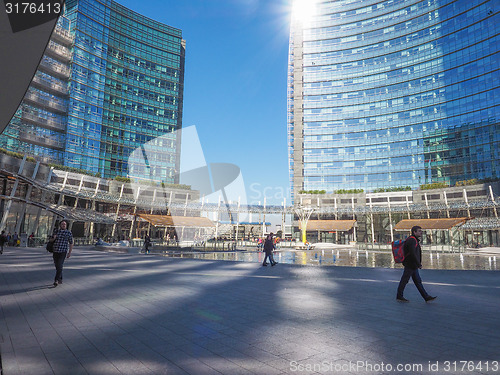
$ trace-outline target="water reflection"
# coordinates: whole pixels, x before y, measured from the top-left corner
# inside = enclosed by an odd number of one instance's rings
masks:
[[[395,264],[391,253],[387,252],[350,249],[335,249],[331,250],[303,251],[287,250],[275,251],[275,260],[281,263],[307,265],[330,266],[373,267],[398,268],[402,265]],[[425,269],[471,270],[500,270],[500,263],[497,267],[497,256],[488,256],[471,254],[445,253],[431,252],[425,251],[423,255],[423,264]],[[215,260],[250,262],[263,262],[264,253],[252,251],[236,251],[234,252],[167,252],[160,254],[167,257]]]

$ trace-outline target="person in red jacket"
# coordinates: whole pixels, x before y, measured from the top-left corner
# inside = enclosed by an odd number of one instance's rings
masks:
[[[422,228],[419,226],[414,226],[411,230],[411,236],[406,239],[403,248],[405,256],[403,261],[404,271],[398,287],[396,300],[400,302],[409,302],[403,295],[404,290],[410,278],[411,277],[415,285],[423,298],[427,302],[431,301],[437,298],[429,295],[424,288],[418,270],[422,268],[421,260],[422,258],[420,243],[420,239],[422,235]]]

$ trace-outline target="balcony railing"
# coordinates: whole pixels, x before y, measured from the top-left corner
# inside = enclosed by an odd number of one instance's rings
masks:
[[[64,143],[47,137],[40,136],[30,132],[26,131],[21,131],[19,135],[21,141],[22,141],[46,147],[62,150],[64,149]]]
[[[49,72],[60,78],[65,78],[65,79],[69,78],[70,74],[70,69],[61,63],[57,63],[43,59],[41,63],[40,62],[40,67]]]
[[[51,53],[56,55],[57,57],[62,58],[66,61],[70,61],[72,56],[68,49],[61,46],[52,41],[50,41],[48,47],[45,52],[51,54]]]
[[[25,100],[32,103],[36,105],[42,106],[60,113],[66,113],[67,109],[65,105],[59,103],[54,100],[48,100],[42,97],[39,93],[29,92],[25,95],[24,100]]]
[[[73,42],[73,38],[70,33],[66,30],[60,27],[56,26],[56,27],[53,32],[51,38],[58,41],[58,42],[68,46],[71,46]]]
[[[37,75],[35,75],[34,79],[33,77],[33,82],[48,90],[53,93],[58,94],[68,95],[68,88],[56,82],[53,82],[43,78]]]
[[[64,132],[66,129],[66,124],[61,121],[50,119],[42,118],[31,113],[23,112],[21,118],[25,121],[39,126],[47,129],[57,131]]]

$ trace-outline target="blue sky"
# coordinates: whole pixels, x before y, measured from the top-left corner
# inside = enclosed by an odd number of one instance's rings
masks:
[[[262,201],[265,194],[268,203],[280,203],[289,191],[286,128],[286,96],[290,0],[116,0],[121,4],[148,17],[180,29],[187,44],[185,74],[183,126],[196,126],[207,163],[232,163],[240,167],[247,191],[247,200],[251,203]],[[287,204],[291,203],[287,196]]]

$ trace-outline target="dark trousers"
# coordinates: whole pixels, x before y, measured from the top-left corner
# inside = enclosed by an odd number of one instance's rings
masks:
[[[421,295],[424,299],[429,296],[425,290],[423,286],[422,281],[418,269],[413,269],[405,266],[404,271],[399,284],[397,292],[397,298],[403,297],[403,293],[406,286],[411,276],[414,283]]]
[[[270,263],[273,264],[275,263],[274,259],[273,254],[272,252],[268,252],[264,253],[266,254],[264,259],[263,264],[267,264],[266,262],[269,257],[269,259]]]
[[[54,264],[56,269],[56,273],[54,281],[62,281],[62,278],[63,264],[67,254],[66,252],[54,252],[53,255]]]

